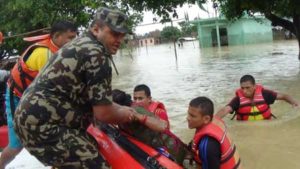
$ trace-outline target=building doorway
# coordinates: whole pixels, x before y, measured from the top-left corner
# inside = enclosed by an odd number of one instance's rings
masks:
[[[228,38],[227,29],[225,28],[219,28],[220,40],[220,45],[223,46],[228,46]],[[213,47],[218,46],[217,36],[217,32],[215,28],[211,30],[212,45]]]

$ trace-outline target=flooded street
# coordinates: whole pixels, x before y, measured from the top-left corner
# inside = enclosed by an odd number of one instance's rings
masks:
[[[125,49],[114,59],[119,71],[120,75],[114,74],[113,83],[113,88],[121,89],[131,94],[135,85],[143,83],[149,85],[152,91],[152,97],[156,100],[162,101],[166,105],[171,123],[171,129],[181,138],[186,142],[191,141],[194,131],[187,128],[186,115],[188,104],[191,99],[198,96],[206,96],[212,99],[215,104],[215,112],[220,108],[228,103],[234,95],[235,89],[239,87],[239,81],[241,76],[245,74],[252,74],[256,79],[257,83],[261,83],[267,88],[289,94],[300,101],[300,92],[299,88],[300,80],[300,63],[298,60],[298,50],[296,41],[278,41],[273,43],[243,46],[225,47],[220,49],[214,48],[200,49],[197,41],[184,43],[183,48],[177,48],[178,56],[177,65],[174,54],[173,44],[166,44],[139,48],[133,51],[131,57]],[[293,109],[290,105],[283,101],[276,101],[272,107],[273,113],[279,118],[271,121],[253,122],[238,122],[230,119],[231,115],[225,118],[225,120],[230,128],[230,133],[238,147],[244,168],[251,169],[295,169],[300,168],[299,160],[300,156],[300,134],[300,109]]]

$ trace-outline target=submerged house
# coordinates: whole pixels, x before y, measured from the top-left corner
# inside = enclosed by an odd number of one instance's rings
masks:
[[[160,44],[160,39],[155,37],[144,37],[146,38],[141,38],[139,41],[139,45],[140,47],[145,46],[152,46],[158,44]]]
[[[219,17],[217,18],[213,18],[197,20],[193,21],[194,24],[197,24],[198,34],[199,43],[202,48],[206,47],[223,46],[242,45],[247,44],[262,43],[269,42],[273,41],[272,30],[271,22],[263,17],[254,18],[252,17],[243,17],[238,20],[232,22],[224,18]]]

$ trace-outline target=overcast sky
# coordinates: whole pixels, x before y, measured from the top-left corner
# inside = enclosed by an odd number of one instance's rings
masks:
[[[198,7],[198,5],[190,5],[186,4],[182,6],[184,7],[178,7],[177,9],[178,17],[179,21],[175,21],[173,22],[174,26],[178,26],[177,22],[183,21],[184,17],[184,13],[187,12],[189,16],[189,19],[192,20],[196,17],[205,18],[214,17],[215,15],[213,8],[211,3],[207,3],[207,4],[203,6],[208,9],[209,13],[209,14]],[[147,25],[153,23],[153,18],[156,17],[156,18],[158,17],[151,12],[147,11],[143,13],[145,14],[144,15],[143,22],[139,24],[142,26],[137,26],[136,29],[135,33],[139,35],[142,35],[149,32],[156,30],[156,29],[161,30],[166,26],[170,26],[171,24],[172,23],[161,24],[157,24]],[[173,18],[173,20],[177,20],[177,18]]]

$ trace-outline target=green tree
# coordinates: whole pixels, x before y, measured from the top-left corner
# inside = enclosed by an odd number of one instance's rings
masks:
[[[166,28],[165,26],[161,32],[161,36],[163,40],[175,42],[181,35],[181,34],[180,30],[176,27],[171,26],[167,26]]]
[[[133,27],[142,19],[141,14],[145,11],[149,10],[162,17],[161,23],[162,22],[170,21],[171,17],[177,17],[176,7],[181,6],[185,3],[195,3],[197,0],[172,0],[164,1],[142,0],[0,0],[0,31],[3,32],[6,41],[0,45],[0,60],[8,56],[20,54],[28,44],[27,44],[22,40],[22,36],[16,36],[24,33],[43,28],[48,28],[57,20],[67,19],[75,22],[79,27],[86,27],[90,21],[96,9],[101,6],[110,7],[116,7],[129,15],[131,19],[130,25]],[[41,32],[36,32],[30,35],[41,34]],[[206,1],[204,0],[198,0],[201,3]]]
[[[85,25],[90,18],[84,4],[76,3],[77,1],[74,0],[70,1],[61,1],[55,0],[51,1],[43,0],[14,0],[8,1],[4,0],[0,0],[0,29],[6,37],[13,36],[26,32],[43,28],[51,27],[51,24],[57,20],[66,19],[73,21],[75,21],[77,25]],[[1,52],[0,53],[2,57],[9,55],[16,54],[20,51],[24,49],[27,44],[23,41],[21,36],[14,38],[9,38],[5,39],[3,44],[0,47]],[[37,32],[34,34],[38,34],[42,32]]]
[[[62,20],[66,19],[74,22],[77,26],[86,28],[91,20],[94,13],[95,13],[96,9],[102,6],[109,7],[117,7],[127,13],[130,17],[130,21],[128,24],[132,27],[142,20],[142,16],[141,13],[136,12],[132,14],[129,13],[129,11],[133,11],[128,4],[123,3],[119,3],[119,1],[107,0],[60,0],[0,0],[0,30],[5,36],[4,42],[0,46],[0,60],[9,56],[14,55],[20,54],[28,44],[22,40],[23,36],[18,36],[18,35],[35,30],[43,28],[49,28],[54,22],[58,20]],[[35,32],[31,34],[26,34],[26,36],[30,36],[38,34],[45,33],[46,32],[41,31],[39,32]]]
[[[178,23],[180,25],[182,34],[184,36],[193,36],[197,34],[197,26],[194,24],[188,23],[190,22],[183,21]]]
[[[75,21],[78,26],[86,27],[96,9],[101,6],[113,7],[117,7],[131,16],[131,25],[136,25],[141,19],[140,13],[149,10],[162,17],[161,22],[171,21],[169,20],[173,17],[177,17],[176,7],[181,6],[186,3],[194,4],[197,3],[201,9],[204,9],[202,5],[208,0],[172,0],[164,1],[142,0],[66,0],[0,0],[0,31],[2,31],[6,37],[9,35],[14,35],[42,28],[49,27],[55,20],[67,19]],[[280,26],[292,32],[297,38],[300,46],[300,0],[213,0],[214,2],[218,2],[221,12],[229,19],[236,19],[242,16],[245,10],[248,14],[252,15],[259,12],[263,14],[271,21],[273,26]],[[17,53],[26,46],[21,38],[12,38],[10,39],[6,39],[5,43],[0,46],[0,58],[9,54]],[[300,50],[299,52],[299,60],[300,58]]]
[[[249,15],[255,17],[254,14],[259,13],[264,14],[266,18],[270,20],[273,26],[280,26],[290,31],[297,37],[299,48],[300,49],[300,1],[298,0],[217,0],[219,3],[221,11],[227,18],[232,19],[237,19],[241,17],[245,12]],[[300,50],[298,56],[300,61]]]

